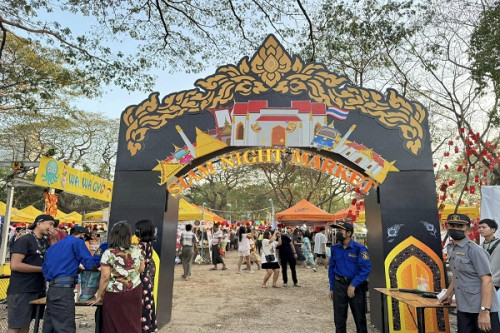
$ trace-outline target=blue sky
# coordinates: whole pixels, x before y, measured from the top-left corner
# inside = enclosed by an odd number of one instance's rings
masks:
[[[216,69],[215,67],[212,69],[208,69],[204,72],[195,74],[175,73],[172,74],[165,71],[158,70],[153,72],[158,77],[154,86],[149,87],[148,92],[137,91],[130,92],[115,86],[102,88],[104,92],[103,97],[91,99],[78,99],[75,104],[81,110],[103,114],[111,118],[119,118],[122,112],[130,105],[137,104],[145,99],[153,92],[160,92],[160,98],[171,93],[194,88],[194,83],[197,79],[205,77],[214,73]]]
[[[84,98],[77,99],[73,104],[80,110],[93,112],[103,114],[111,118],[119,118],[122,112],[130,105],[137,104],[145,99],[153,92],[160,92],[160,98],[171,93],[194,88],[194,83],[197,79],[205,77],[214,73],[217,67],[224,64],[217,64],[209,67],[203,72],[195,74],[188,74],[179,72],[175,73],[169,73],[168,70],[152,69],[149,72],[157,78],[155,84],[144,91],[137,91],[131,92],[116,86],[103,86],[103,94],[101,97],[92,99]],[[75,36],[84,34],[91,29],[93,25],[97,23],[93,17],[72,13],[54,8],[54,11],[50,13],[44,12],[39,12],[39,20],[53,21],[57,20],[62,26],[70,28],[72,32]],[[137,42],[133,40],[124,40],[120,41],[112,41],[105,44],[116,51],[120,50],[126,54],[136,51]],[[239,58],[233,60],[237,62]]]

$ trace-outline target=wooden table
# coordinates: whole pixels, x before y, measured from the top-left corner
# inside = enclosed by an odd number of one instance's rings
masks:
[[[417,313],[417,322],[418,332],[425,333],[425,323],[424,310],[427,308],[455,308],[457,303],[453,303],[449,305],[443,305],[439,304],[437,298],[427,298],[423,297],[419,294],[398,291],[400,289],[374,288],[377,291],[381,293],[382,303],[382,331],[385,332],[386,330],[386,305],[388,296],[393,298],[399,301],[415,308]]]
[[[35,319],[34,329],[34,333],[38,333],[42,310],[45,308],[46,302],[46,297],[42,297],[44,298],[37,299],[30,302],[30,304],[35,305],[36,312]],[[95,323],[95,333],[101,333],[102,323],[102,302],[98,302],[93,306],[96,306]],[[90,300],[86,301],[81,301],[75,302],[75,306],[90,306],[86,303],[94,299],[95,298],[91,298]]]

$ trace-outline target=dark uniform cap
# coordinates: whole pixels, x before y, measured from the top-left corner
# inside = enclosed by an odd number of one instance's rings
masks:
[[[447,218],[447,223],[460,224],[465,224],[470,225],[470,219],[467,215],[463,214],[449,214]]]
[[[41,214],[43,215],[40,215],[35,218],[33,223],[29,225],[28,229],[33,230],[36,226],[37,222],[52,221],[56,222],[55,221],[55,219],[53,216],[45,214]]]
[[[79,225],[75,225],[73,229],[73,234],[90,234],[88,229],[85,227]]]
[[[332,225],[333,228],[337,228],[347,230],[345,231],[350,231],[352,234],[354,231],[353,225],[347,222],[338,222],[338,224],[336,225]]]

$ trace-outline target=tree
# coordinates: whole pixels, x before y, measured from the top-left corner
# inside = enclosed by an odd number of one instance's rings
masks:
[[[479,85],[479,89],[484,89],[491,84],[494,92],[499,96],[500,84],[500,59],[498,55],[500,54],[500,36],[497,31],[500,31],[500,1],[496,1],[496,3],[484,11],[478,24],[475,28],[471,36],[469,55],[471,61],[472,73],[472,77]],[[496,114],[495,125],[500,125],[500,120]]]
[[[9,33],[1,60],[0,73],[0,113],[11,113],[20,112],[24,113],[35,112],[42,112],[47,113],[52,112],[65,113],[70,109],[70,102],[73,98],[81,96],[92,97],[99,93],[99,87],[95,79],[77,68],[69,69],[68,64],[60,52],[56,49],[44,47],[39,44]]]
[[[461,202],[465,194],[473,196],[480,186],[499,182],[500,174],[498,167],[499,158],[497,145],[498,137],[498,105],[499,97],[498,90],[488,74],[487,66],[480,68],[476,59],[476,65],[467,57],[468,53],[480,55],[475,51],[480,43],[475,46],[469,43],[482,39],[476,35],[482,31],[480,18],[488,12],[480,1],[463,1],[459,2],[442,2],[434,4],[432,8],[434,15],[428,28],[417,32],[414,36],[405,37],[406,53],[404,59],[390,49],[386,50],[387,57],[393,62],[394,75],[403,79],[409,92],[427,105],[434,123],[434,131],[441,131],[441,140],[435,143],[436,166],[442,165],[446,171],[454,165],[456,171],[465,175],[465,180],[454,191],[459,194],[455,196],[457,207]],[[453,186],[458,186],[459,182],[453,182],[453,178],[440,178],[438,184],[440,190],[439,199],[443,201],[450,198],[447,195]],[[492,46],[484,43],[485,48]]]
[[[11,33],[26,36],[58,49],[64,58],[74,66],[82,68],[99,82],[116,85],[129,89],[147,87],[152,78],[146,71],[151,68],[190,71],[199,71],[209,63],[235,59],[231,57],[235,52],[257,47],[265,35],[271,32],[278,34],[282,40],[289,38],[293,45],[294,31],[305,25],[309,27],[309,39],[312,43],[312,23],[304,0],[287,0],[277,4],[268,0],[218,1],[190,0],[186,1],[150,0],[139,2],[131,0],[47,1],[34,0],[30,1],[6,0],[0,6],[0,28],[3,34],[3,40],[0,46],[0,60],[5,46],[10,42],[6,37]],[[76,21],[85,22],[91,28],[79,35],[60,23],[61,14],[72,17]],[[125,45],[120,45],[123,40],[130,41]],[[135,49],[130,51],[131,44]]]
[[[0,160],[23,161],[39,161],[43,155],[50,154],[56,159],[78,169],[90,172],[107,179],[112,179],[117,150],[118,120],[111,120],[97,114],[82,112],[73,112],[60,116],[49,114],[33,113],[27,112],[22,115],[18,114],[13,115],[7,114],[0,116],[0,145],[3,149],[0,155]],[[62,192],[59,197],[59,207],[63,212],[88,210],[92,207],[103,207],[97,200],[85,200],[71,194]],[[43,208],[42,188],[21,188],[16,191],[15,206],[21,208],[34,203],[39,209]],[[27,179],[34,180],[36,170],[32,170],[26,174]],[[6,175],[5,180],[12,174],[11,169]]]

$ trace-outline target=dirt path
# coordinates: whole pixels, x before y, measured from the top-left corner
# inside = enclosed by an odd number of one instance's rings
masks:
[[[290,287],[277,289],[271,288],[263,289],[260,285],[265,274],[262,270],[258,271],[254,265],[255,274],[236,274],[237,260],[237,252],[231,251],[226,256],[226,262],[229,269],[225,271],[209,271],[211,266],[194,264],[192,278],[189,282],[182,279],[182,266],[176,266],[175,274],[172,319],[160,332],[261,332],[329,332],[334,329],[332,303],[328,298],[329,287],[327,274],[321,267],[316,274],[310,269],[298,267],[297,272],[300,288]],[[355,332],[355,327],[349,313],[348,326],[348,332]],[[369,332],[379,332],[372,328]],[[281,285],[281,275],[278,283]]]

